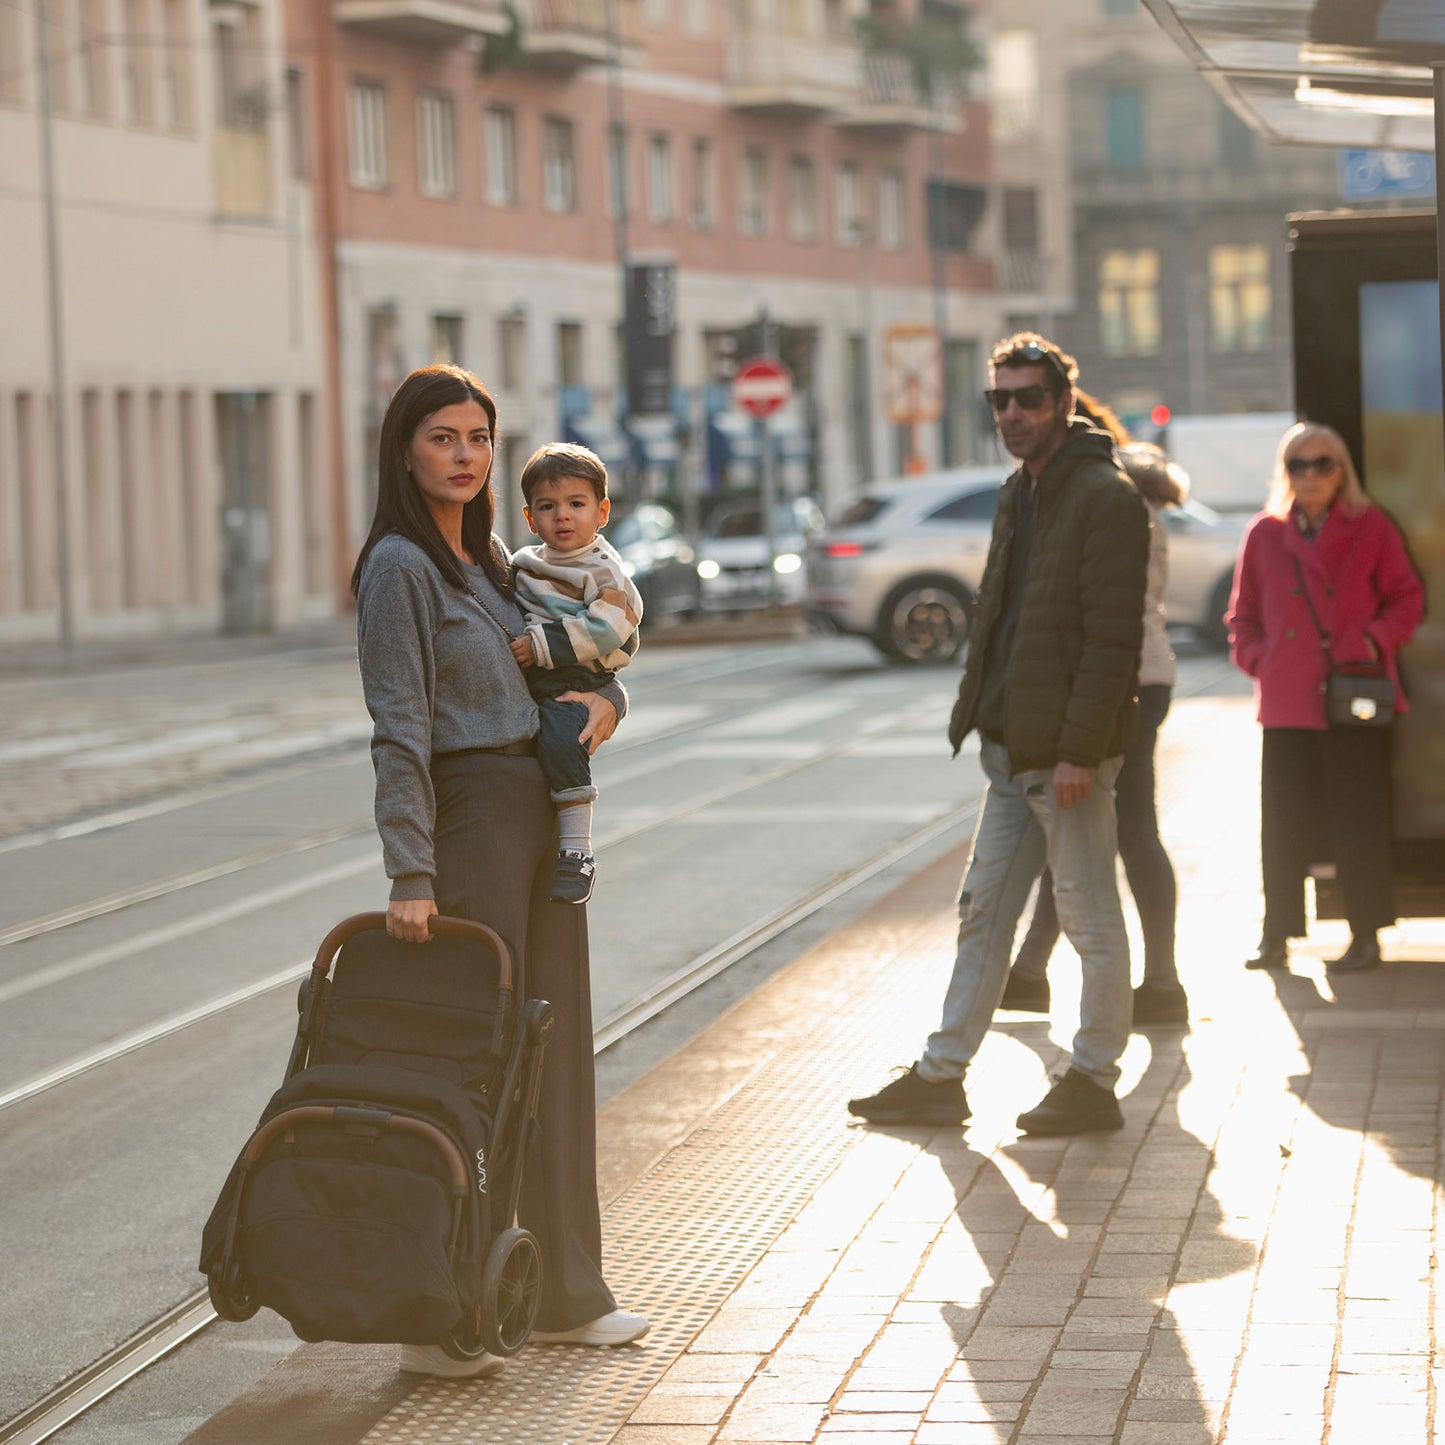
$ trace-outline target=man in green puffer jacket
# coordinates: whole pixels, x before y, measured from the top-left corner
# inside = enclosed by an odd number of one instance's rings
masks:
[[[1114,1090],[1132,1016],[1128,945],[1116,881],[1113,783],[1133,730],[1148,552],[1148,511],[1114,456],[1112,438],[1072,416],[1075,361],[1038,335],[1021,333],[999,342],[990,359],[994,385],[987,393],[1004,445],[1022,464],[1001,489],[988,562],[979,592],[967,659],[948,733],[955,752],[975,729],[988,785],[959,899],[958,951],[939,1026],[918,1061],[874,1095],[850,1101],[850,1113],[873,1123],[960,1123],[970,1116],[962,1082],[1003,994],[1017,921],[1045,861],[1052,866],[1060,923],[1084,965],[1079,1020],[1070,1066],[1039,1105],[1018,1117],[1025,1132],[1063,1135],[1122,1126]]]

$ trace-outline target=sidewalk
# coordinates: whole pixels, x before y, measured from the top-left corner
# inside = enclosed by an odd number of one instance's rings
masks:
[[[814,949],[602,1109],[599,1124],[608,1273],[623,1305],[655,1321],[643,1345],[615,1351],[529,1347],[491,1382],[410,1384],[378,1349],[305,1346],[259,1387],[194,1434],[194,1445],[300,1441],[523,1442],[527,1445],[992,1445],[999,1441],[1195,1445],[1436,1439],[1435,1260],[1445,1054],[1445,926],[1414,922],[1387,935],[1387,968],[1331,986],[1319,962],[1343,945],[1342,926],[1323,924],[1280,979],[1240,968],[1258,927],[1256,731],[1247,699],[1215,698],[1181,702],[1165,725],[1161,806],[1181,883],[1180,956],[1196,1024],[1135,1034],[1124,1060],[1123,1131],[1069,1140],[1018,1139],[1012,1120],[1040,1097],[1073,1027],[1077,966],[1065,949],[1054,958],[1055,1019],[1003,1014],[968,1078],[975,1115],[967,1129],[866,1130],[848,1124],[844,1102],[913,1057],[934,1020],[950,963],[959,852],[940,860]]]

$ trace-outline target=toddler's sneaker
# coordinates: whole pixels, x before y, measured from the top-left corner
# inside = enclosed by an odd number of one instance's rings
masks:
[[[592,853],[568,849],[564,849],[559,852],[549,901],[578,905],[586,903],[592,894],[595,877],[595,859]]]

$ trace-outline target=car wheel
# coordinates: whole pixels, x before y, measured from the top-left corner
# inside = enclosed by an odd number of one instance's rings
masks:
[[[1222,575],[1211,592],[1206,619],[1200,629],[1201,637],[1211,646],[1218,649],[1228,648],[1229,631],[1224,619],[1228,611],[1233,587],[1233,571]]]
[[[973,607],[972,595],[960,583],[940,577],[921,577],[900,584],[886,598],[880,611],[875,643],[884,654],[900,662],[915,665],[942,665],[956,658],[968,639]]]

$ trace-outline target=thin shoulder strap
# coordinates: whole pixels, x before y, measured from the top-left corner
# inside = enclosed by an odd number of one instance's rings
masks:
[[[1298,555],[1291,550],[1290,556],[1300,583],[1300,587],[1313,622],[1320,638],[1322,648],[1328,668],[1333,665],[1330,633],[1324,628],[1316,611]]]

